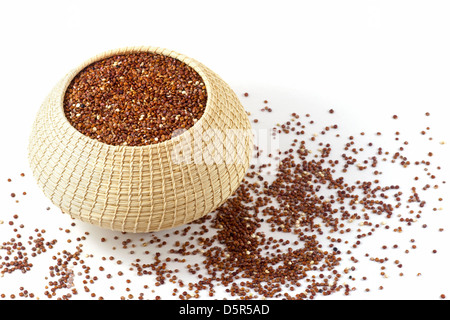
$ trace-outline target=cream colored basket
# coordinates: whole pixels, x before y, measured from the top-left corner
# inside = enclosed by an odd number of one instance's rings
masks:
[[[109,51],[92,58],[70,72],[58,83],[45,100],[38,113],[32,129],[29,146],[29,163],[38,184],[48,198],[65,213],[74,218],[109,229],[125,232],[151,232],[176,227],[200,218],[217,208],[237,189],[247,171],[253,149],[253,137],[248,116],[236,95],[221,78],[202,64],[181,54],[165,49],[153,47],[133,47]],[[83,69],[94,62],[114,55],[133,52],[153,52],[176,58],[192,67],[204,80],[208,96],[205,112],[195,125],[183,133],[162,143],[139,147],[107,145],[84,135],[71,126],[64,114],[63,103],[65,92],[74,77]]]

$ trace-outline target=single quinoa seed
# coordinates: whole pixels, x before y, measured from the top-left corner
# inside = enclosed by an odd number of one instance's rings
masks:
[[[187,129],[193,126],[202,116],[205,110],[207,99],[206,87],[200,75],[192,68],[177,59],[153,53],[133,53],[122,55],[116,55],[94,63],[90,65],[77,74],[67,89],[64,100],[64,110],[66,117],[73,127],[85,135],[89,137],[110,145],[142,146],[158,143],[171,139],[173,133],[179,129]]]

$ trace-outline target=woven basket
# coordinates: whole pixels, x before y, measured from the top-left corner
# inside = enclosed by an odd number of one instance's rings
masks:
[[[57,84],[45,100],[36,117],[32,130],[29,146],[29,161],[34,177],[46,196],[65,213],[72,217],[105,228],[125,232],[149,232],[172,228],[200,218],[217,208],[237,189],[247,171],[253,149],[253,138],[249,119],[237,96],[221,78],[202,64],[181,54],[165,49],[153,47],[133,47],[108,51],[92,58],[70,72]],[[65,117],[63,106],[65,92],[74,77],[83,69],[94,62],[119,54],[124,54],[134,52],[154,52],[175,58],[192,67],[202,78],[206,87],[208,98],[204,114],[194,126],[180,135],[160,143],[146,146],[112,146],[87,137],[76,130]],[[226,154],[225,158],[220,159],[220,154]]]

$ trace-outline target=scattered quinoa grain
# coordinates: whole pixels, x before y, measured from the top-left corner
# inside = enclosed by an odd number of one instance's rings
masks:
[[[46,284],[42,291],[46,298],[68,300],[82,294],[102,301],[104,292],[96,291],[109,288],[109,293],[119,299],[144,299],[143,289],[147,289],[145,299],[163,299],[160,295],[163,287],[170,286],[170,297],[185,300],[205,297],[218,299],[218,290],[233,299],[314,299],[319,295],[328,296],[341,291],[346,297],[357,289],[348,284],[369,278],[360,274],[357,267],[362,258],[379,265],[383,281],[389,277],[392,259],[395,268],[403,268],[403,259],[395,257],[378,257],[368,252],[364,256],[358,255],[358,249],[364,246],[365,238],[374,236],[379,232],[395,232],[400,235],[407,227],[421,220],[427,208],[424,191],[438,189],[432,185],[412,187],[408,190],[393,182],[385,184],[382,173],[385,164],[399,165],[403,170],[413,164],[433,170],[430,162],[407,158],[402,149],[391,151],[365,140],[365,134],[346,136],[342,150],[324,138],[339,126],[329,124],[309,141],[308,125],[318,126],[313,120],[302,121],[298,114],[291,114],[285,122],[274,126],[274,133],[291,138],[288,148],[271,152],[270,158],[279,160],[268,179],[264,172],[274,164],[261,162],[252,165],[233,195],[214,212],[185,226],[159,233],[131,236],[124,233],[108,237],[94,238],[103,246],[118,254],[95,257],[83,248],[92,241],[89,231],[81,234],[73,231],[78,225],[60,226],[65,241],[50,240],[44,229],[36,229],[28,235],[18,233],[25,231],[23,215],[13,213],[9,226],[16,236],[0,245],[0,275],[5,276],[16,271],[26,273],[33,268],[32,259],[46,252],[51,252]],[[80,101],[73,108],[81,109],[72,118],[90,120],[82,111],[90,108],[87,101]],[[23,288],[13,294],[23,297],[36,297]],[[379,245],[384,252],[399,248],[397,244]],[[146,56],[142,62],[132,61],[137,69],[144,70]],[[113,59],[107,69],[120,68],[119,60]],[[412,179],[413,184],[435,177],[431,174],[423,178]],[[352,169],[362,173],[355,181],[351,180]],[[56,250],[57,245],[71,244],[70,249]],[[116,107],[105,107],[108,115],[113,116]],[[206,99],[206,93],[200,84],[198,95]],[[134,136],[136,144],[142,143],[142,136]],[[102,133],[102,128],[96,124],[93,132]],[[371,157],[361,157],[363,151],[371,152]],[[140,277],[138,281],[131,281],[132,274]],[[97,281],[106,281],[107,285],[101,286]],[[257,161],[264,150],[258,150]],[[107,81],[93,77],[99,83]],[[102,265],[90,263],[98,260]],[[76,95],[82,92],[75,88]]]

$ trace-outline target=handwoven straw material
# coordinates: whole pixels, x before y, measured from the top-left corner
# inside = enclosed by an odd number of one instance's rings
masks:
[[[105,228],[125,232],[150,232],[167,229],[182,225],[200,218],[211,212],[227,200],[239,186],[249,166],[253,148],[253,137],[248,116],[235,93],[218,75],[196,60],[166,49],[154,47],[130,47],[109,51],[93,57],[70,72],[58,83],[44,101],[35,119],[29,142],[29,161],[34,177],[45,195],[63,212],[74,218]],[[114,55],[131,53],[134,52],[152,52],[176,58],[190,66],[201,76],[206,87],[208,98],[204,114],[192,128],[170,140],[146,146],[113,146],[92,139],[78,132],[65,117],[63,106],[65,92],[74,77],[88,65]],[[215,133],[223,133],[224,140],[218,145],[214,137]],[[227,160],[216,158],[218,154],[227,154]],[[230,137],[229,132],[239,131]]]

